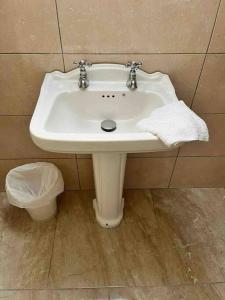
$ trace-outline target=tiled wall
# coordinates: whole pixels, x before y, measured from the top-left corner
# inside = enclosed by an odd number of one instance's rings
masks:
[[[126,188],[171,187],[220,187],[225,185],[225,0],[191,0],[187,1],[167,0],[83,0],[1,0],[0,11],[0,190],[4,189],[4,179],[8,170],[15,166],[32,161],[51,161],[60,167],[63,171],[67,189],[93,188],[92,165],[90,156],[49,153],[38,149],[31,141],[28,130],[29,123],[38,95],[44,73],[55,69],[68,71],[73,68],[72,60],[86,58],[93,62],[114,62],[125,63],[130,59],[143,61],[143,69],[149,72],[161,71],[169,74],[177,92],[178,97],[182,99],[204,118],[209,126],[210,136],[210,143],[196,143],[186,145],[176,151],[161,153],[129,154],[126,173],[125,184]]]

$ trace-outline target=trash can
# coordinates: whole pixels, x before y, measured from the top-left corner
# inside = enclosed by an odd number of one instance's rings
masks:
[[[61,172],[54,164],[43,162],[38,162],[36,163],[26,164],[15,168],[9,171],[6,177],[6,191],[8,202],[13,205],[21,208],[25,208],[28,212],[33,220],[40,221],[46,220],[52,217],[56,214],[57,210],[56,198],[59,194],[63,192],[64,188],[64,184],[63,179]]]

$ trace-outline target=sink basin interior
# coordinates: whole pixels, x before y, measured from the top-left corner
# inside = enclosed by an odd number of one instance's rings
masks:
[[[133,132],[138,132],[136,124],[139,120],[148,116],[156,108],[163,105],[163,100],[157,93],[149,92],[136,91],[129,93],[125,90],[121,91],[89,91],[88,98],[84,91],[71,92],[59,94],[55,100],[55,105],[52,107],[46,120],[45,127],[48,132],[73,133],[88,133],[86,134],[94,133],[105,134],[101,129],[101,122],[106,119],[111,119],[115,121],[117,125],[116,131],[110,134]],[[99,106],[99,110],[95,108]]]
[[[128,152],[162,150],[167,148],[157,137],[150,133],[141,131],[137,126],[138,121],[149,116],[154,109],[177,100],[174,88],[168,76],[159,72],[149,74],[141,70],[137,70],[137,80],[138,86],[136,90],[131,90],[125,85],[129,75],[129,71],[124,65],[110,64],[94,64],[88,71],[89,86],[85,90],[81,90],[78,85],[80,73],[79,68],[67,73],[57,71],[46,74],[41,90],[37,105],[32,118],[30,126],[30,130],[33,141],[38,145],[46,150],[70,153],[88,153],[104,151],[123,151]],[[101,122],[110,119],[116,122],[116,129],[112,132],[106,132],[101,129]]]

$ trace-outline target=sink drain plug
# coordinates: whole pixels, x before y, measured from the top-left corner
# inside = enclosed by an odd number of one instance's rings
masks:
[[[111,132],[115,130],[116,128],[116,122],[112,120],[106,120],[102,121],[101,125],[101,129],[107,132]]]

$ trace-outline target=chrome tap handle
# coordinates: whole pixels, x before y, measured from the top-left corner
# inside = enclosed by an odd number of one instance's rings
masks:
[[[85,60],[80,60],[79,62],[75,61],[74,64],[77,65],[80,70],[80,76],[79,74],[78,84],[79,88],[84,90],[85,89],[89,86],[88,73],[87,75],[86,67],[90,67],[92,64],[89,62]]]
[[[131,67],[131,70],[135,70],[139,69],[142,64],[142,62],[128,61],[128,63],[124,65],[127,67]]]
[[[79,62],[75,61],[72,63],[80,68],[85,68],[87,65],[88,67],[92,66],[92,63],[86,60],[80,60]]]

